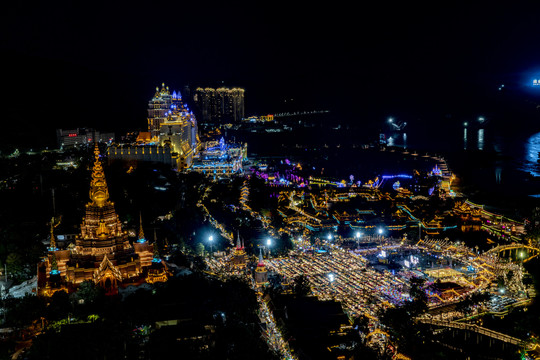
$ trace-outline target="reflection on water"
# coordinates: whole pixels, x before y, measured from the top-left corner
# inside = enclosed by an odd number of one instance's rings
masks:
[[[525,155],[524,170],[529,172],[535,176],[540,176],[540,172],[538,170],[538,162],[540,150],[540,133],[538,133],[533,135],[528,139],[525,150],[526,151]]]
[[[463,149],[466,150],[467,150],[467,129],[465,126],[463,134]]]
[[[387,136],[387,145],[390,146],[400,147],[407,148],[407,133],[393,132]]]
[[[483,150],[484,148],[484,129],[479,129],[478,132],[478,150]]]

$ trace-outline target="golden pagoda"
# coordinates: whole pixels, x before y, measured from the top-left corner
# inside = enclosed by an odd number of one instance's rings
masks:
[[[62,285],[70,291],[74,291],[82,281],[92,281],[105,289],[107,294],[117,294],[119,286],[130,284],[138,284],[145,281],[145,268],[150,266],[151,262],[152,246],[148,245],[146,241],[137,242],[135,247],[128,241],[127,232],[122,230],[122,225],[114,208],[114,203],[109,200],[109,193],[97,143],[94,152],[95,156],[89,193],[90,200],[85,207],[86,213],[81,224],[81,233],[76,237],[75,245],[65,250],[57,250],[51,227],[51,245],[47,256],[38,267],[38,293],[49,296],[50,291],[44,291],[51,286],[52,275],[59,275]],[[144,237],[141,220],[140,237]]]

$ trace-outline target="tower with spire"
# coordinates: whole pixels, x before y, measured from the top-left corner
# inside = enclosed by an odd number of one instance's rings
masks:
[[[153,257],[153,245],[149,244],[149,243],[145,236],[143,228],[142,214],[140,211],[140,223],[138,237],[137,241],[133,243],[133,247],[135,251],[139,256],[140,261],[142,268],[148,267],[151,265]],[[155,238],[154,241],[155,244]]]
[[[140,213],[140,225],[139,229],[138,238],[137,242],[140,243],[145,243],[146,241],[142,224],[142,213]]]
[[[237,233],[237,243],[236,247],[233,252],[231,259],[231,264],[234,268],[238,268],[242,269],[246,267],[247,265],[247,254],[246,254],[243,242],[241,241],[239,233]]]
[[[265,264],[264,263],[262,252],[262,247],[260,250],[259,258],[257,266],[255,270],[255,281],[258,286],[262,286],[268,282],[268,275]]]
[[[156,86],[156,91],[153,97],[149,102],[148,107],[148,131],[150,132],[153,139],[157,139],[161,125],[164,121],[168,114],[172,104],[172,97],[169,90],[169,87],[162,83],[161,88]]]

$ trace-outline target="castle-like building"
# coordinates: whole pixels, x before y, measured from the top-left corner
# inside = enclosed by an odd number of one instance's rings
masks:
[[[187,169],[191,167],[194,155],[198,152],[201,146],[199,138],[197,121],[193,113],[182,100],[181,94],[175,91],[171,94],[168,87],[163,84],[161,88],[157,88],[153,98],[149,101],[148,112],[148,132],[148,136],[139,137],[147,139],[149,143],[142,146],[112,146],[108,148],[109,161],[121,160],[131,162],[144,161],[165,163],[179,170]]]
[[[56,246],[53,232],[51,226],[51,241],[47,256],[43,260],[38,266],[38,294],[47,296],[59,290],[73,292],[83,281],[91,281],[105,289],[107,294],[116,294],[120,286],[145,282],[165,281],[167,277],[167,267],[161,260],[154,245],[150,245],[144,236],[141,223],[138,240],[133,245],[129,242],[127,232],[122,229],[122,225],[114,208],[114,203],[110,201],[108,188],[100,158],[97,142],[94,150],[95,157],[89,194],[90,201],[86,205],[86,216],[82,219],[81,232],[77,237],[74,245],[65,250],[59,250]]]

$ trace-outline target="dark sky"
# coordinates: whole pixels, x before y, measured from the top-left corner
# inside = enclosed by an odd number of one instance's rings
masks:
[[[386,114],[404,113],[412,117],[431,112],[481,111],[502,82],[511,90],[522,91],[522,84],[535,69],[540,69],[540,7],[533,1],[461,5],[450,2],[432,2],[432,6],[416,5],[412,2],[388,3],[368,7],[363,3],[325,2],[319,6],[312,2],[304,7],[268,2],[236,5],[231,2],[149,2],[145,5],[90,2],[67,3],[55,2],[14,2],[3,7],[0,17],[0,28],[3,34],[0,49],[4,61],[2,82],[7,93],[3,98],[4,122],[16,124],[23,120],[39,129],[72,126],[144,127],[146,103],[153,94],[153,88],[163,81],[173,88],[212,84],[223,81],[225,85],[245,87],[248,114],[278,111],[285,98],[294,98],[299,109],[328,108],[341,117],[361,122]]]

